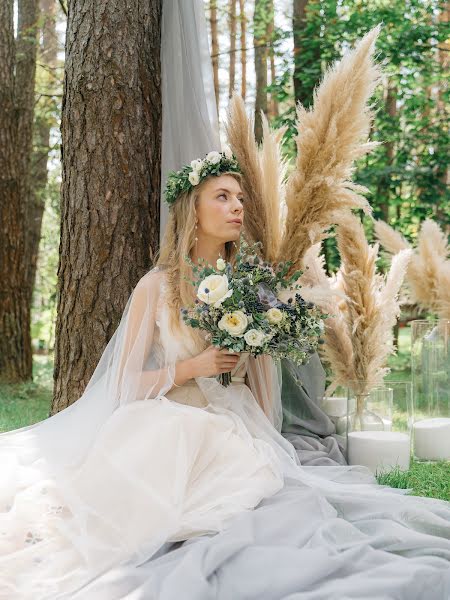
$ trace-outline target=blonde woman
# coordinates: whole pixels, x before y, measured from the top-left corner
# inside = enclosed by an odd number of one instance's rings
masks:
[[[293,467],[299,463],[294,449],[281,435],[281,401],[277,368],[269,357],[242,356],[212,347],[198,331],[187,327],[181,319],[180,308],[195,302],[194,287],[184,279],[191,274],[185,255],[214,264],[220,258],[233,261],[245,224],[245,198],[241,189],[239,168],[233,155],[212,151],[192,169],[181,170],[168,185],[166,197],[172,201],[166,233],[156,266],[141,278],[130,297],[121,320],[80,400],[42,423],[0,435],[0,452],[6,475],[0,494],[0,589],[8,589],[8,598],[39,598],[72,591],[101,572],[126,560],[139,561],[150,558],[164,544],[222,530],[233,516],[255,507],[263,498],[273,495],[283,487],[283,461]],[[232,384],[225,389],[216,378],[217,374],[232,371]]]

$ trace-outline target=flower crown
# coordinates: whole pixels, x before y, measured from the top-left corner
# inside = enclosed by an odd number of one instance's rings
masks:
[[[228,171],[241,173],[239,165],[230,148],[226,146],[224,152],[212,151],[208,153],[204,159],[195,159],[191,161],[190,165],[185,165],[181,170],[169,172],[164,193],[165,200],[169,206],[173,204],[181,193],[189,191],[208,175],[219,175],[224,172]]]

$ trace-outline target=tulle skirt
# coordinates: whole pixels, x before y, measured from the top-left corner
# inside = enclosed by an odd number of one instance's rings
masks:
[[[200,408],[164,397],[128,404],[116,410],[104,424],[86,458],[78,467],[51,476],[51,467],[43,458],[26,467],[19,464],[12,447],[9,455],[2,455],[0,498],[0,598],[7,600],[55,598],[60,594],[68,593],[123,560],[141,562],[149,558],[166,542],[186,540],[199,535],[221,531],[234,515],[253,508],[265,497],[271,496],[283,487],[282,467],[270,443],[252,436],[239,416],[226,409],[218,407]],[[186,402],[190,395],[180,388]]]

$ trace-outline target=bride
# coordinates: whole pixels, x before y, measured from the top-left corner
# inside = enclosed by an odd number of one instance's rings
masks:
[[[207,175],[200,184],[181,194],[174,201],[157,265],[142,277],[131,294],[118,328],[103,354],[83,396],[76,403],[43,422],[1,435],[0,538],[0,598],[48,598],[74,590],[99,573],[127,558],[139,562],[151,558],[162,544],[222,530],[233,516],[256,506],[265,497],[271,496],[283,487],[283,467],[299,464],[294,448],[281,436],[281,401],[277,368],[268,357],[241,356],[210,346],[199,331],[188,328],[182,321],[179,308],[194,301],[192,285],[183,279],[190,269],[183,257],[189,253],[194,261],[202,258],[213,264],[220,256],[232,261],[237,250],[246,210],[238,171],[229,171],[212,162],[217,175]],[[226,389],[216,379],[217,374],[232,371],[232,384]],[[220,155],[226,165],[230,164],[224,154]]]
[[[129,573],[144,564],[151,565],[172,543],[220,534],[233,526],[234,519],[256,510],[260,502],[284,492],[294,481],[297,491],[313,490],[324,519],[323,539],[332,539],[340,550],[357,540],[361,549],[372,542],[379,549],[412,558],[421,573],[441,577],[442,590],[449,585],[448,572],[450,557],[450,506],[447,502],[406,496],[406,491],[379,486],[365,467],[302,467],[293,446],[281,434],[281,381],[279,368],[269,356],[236,355],[210,346],[199,330],[189,329],[181,319],[180,308],[195,301],[186,255],[213,263],[220,257],[233,261],[245,223],[245,203],[238,169],[230,170],[224,153],[212,152],[210,156],[214,174],[208,173],[171,196],[169,219],[157,264],[139,280],[127,303],[119,325],[104,352],[81,399],[43,422],[0,435],[0,599],[22,599],[67,598],[123,564]],[[306,527],[312,505],[307,503],[292,523],[293,529]],[[215,376],[231,370],[232,384],[224,388]],[[358,523],[358,535],[366,533],[372,541],[365,542],[348,528],[351,522]],[[414,567],[402,563],[395,568],[403,577]],[[78,598],[101,597],[86,590]]]

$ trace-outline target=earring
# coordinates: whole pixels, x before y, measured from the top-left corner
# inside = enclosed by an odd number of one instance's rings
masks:
[[[198,247],[197,241],[198,243],[197,230],[197,225],[198,221],[196,219],[195,226],[195,238],[196,252],[197,250],[197,245]]]

